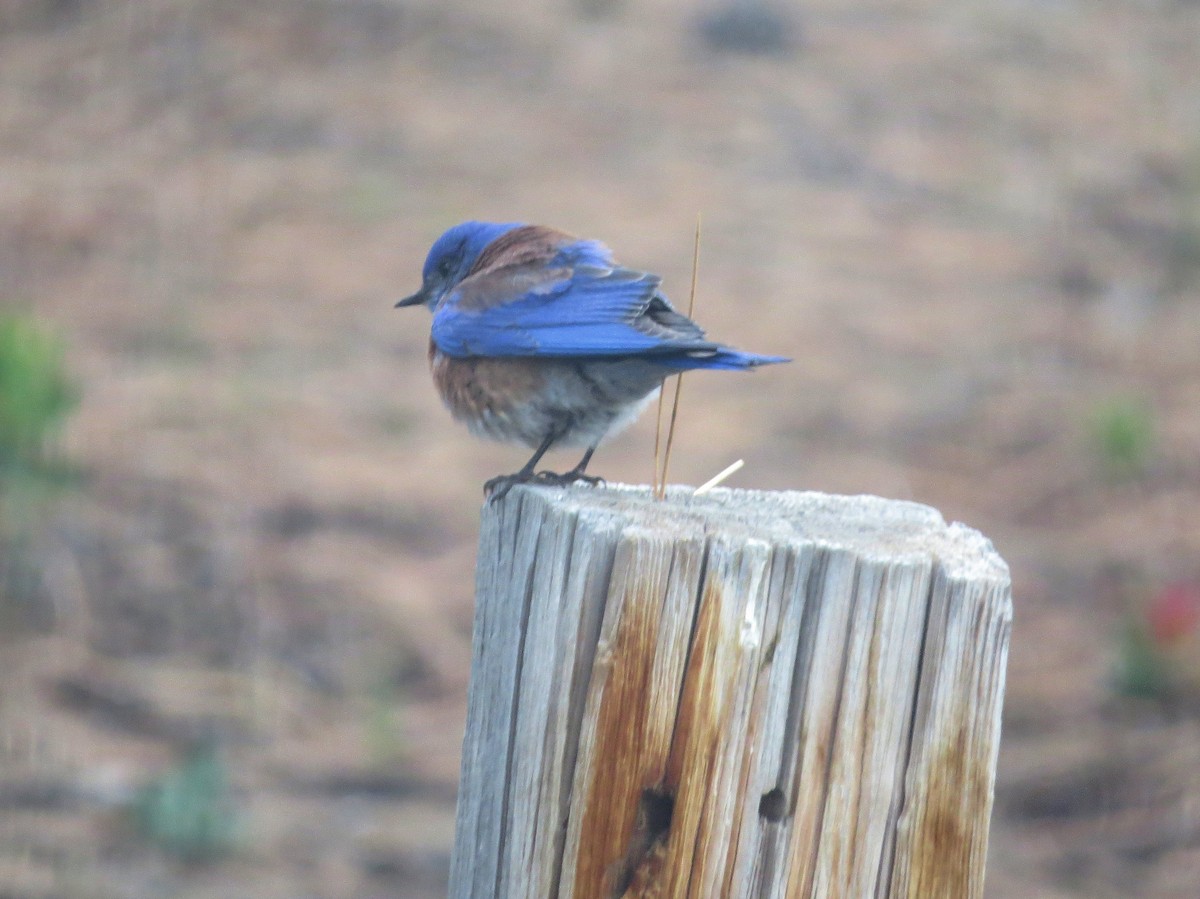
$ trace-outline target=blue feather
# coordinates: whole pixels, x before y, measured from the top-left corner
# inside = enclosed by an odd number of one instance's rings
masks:
[[[474,221],[467,221],[450,228],[437,239],[428,252],[423,268],[423,280],[429,280],[435,273],[440,263],[452,259],[460,264],[460,278],[464,275],[487,245],[505,233],[522,225],[518,222],[497,223]]]
[[[789,362],[790,358],[785,357],[750,353],[719,345],[712,354],[690,355],[668,355],[651,359],[656,363],[677,371],[698,369],[719,370],[746,370],[762,365]]]
[[[428,300],[434,308],[432,339],[439,350],[450,357],[645,358],[673,372],[694,369],[746,369],[787,359],[746,353],[706,340],[699,327],[673,310],[659,291],[660,277],[615,265],[605,244],[589,240],[572,240],[555,247],[551,254],[537,261],[495,267],[464,277],[466,271],[490,241],[515,225],[468,222],[450,229],[433,247],[426,262],[427,276],[432,278],[445,259],[453,259],[459,272],[444,290]]]
[[[683,350],[715,349],[717,345],[692,339],[669,340],[647,333],[632,324],[656,294],[660,278],[627,269],[582,265],[564,274],[562,269],[549,269],[546,280],[510,300],[481,310],[460,308],[458,290],[450,293],[434,314],[432,338],[440,350],[450,356],[547,356],[562,357],[628,355]],[[500,273],[506,283],[496,283],[497,291],[511,286],[511,277]]]

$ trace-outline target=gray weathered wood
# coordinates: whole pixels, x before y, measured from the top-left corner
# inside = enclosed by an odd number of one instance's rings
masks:
[[[484,510],[479,551],[473,661],[450,893],[452,897],[804,897],[978,897],[982,889],[1011,616],[1008,570],[985,538],[926,507],[876,498],[718,490],[698,498],[678,487],[657,503],[644,488],[519,488]]]

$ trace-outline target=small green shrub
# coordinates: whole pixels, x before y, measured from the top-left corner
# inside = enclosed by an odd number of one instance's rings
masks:
[[[59,340],[27,316],[7,315],[0,317],[0,477],[50,473],[54,468],[55,441],[66,418],[76,405],[77,393],[66,372],[63,346]]]
[[[238,846],[241,829],[226,763],[215,741],[204,741],[190,750],[178,765],[141,789],[133,805],[133,818],[139,834],[157,848],[184,861],[193,862],[212,861],[227,854]]]
[[[77,392],[66,371],[63,346],[57,338],[26,315],[0,313],[0,628],[10,629],[20,624],[48,625],[53,619],[53,601],[47,601],[43,588],[42,561],[34,548],[37,534],[48,516],[48,501],[71,474],[60,459],[57,439],[66,418],[77,403]]]
[[[1117,645],[1116,668],[1114,672],[1114,685],[1118,693],[1131,697],[1148,699],[1162,697],[1168,690],[1170,679],[1166,661],[1147,632],[1142,622],[1131,619],[1125,622],[1118,636]]]
[[[1153,413],[1146,402],[1132,398],[1114,398],[1098,406],[1093,413],[1091,423],[1091,436],[1093,445],[1107,474],[1117,479],[1134,477],[1144,473],[1149,464],[1155,440]]]

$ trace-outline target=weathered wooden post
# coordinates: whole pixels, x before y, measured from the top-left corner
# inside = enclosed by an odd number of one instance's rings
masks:
[[[1010,584],[1006,566],[985,538],[923,506],[876,498],[718,490],[700,497],[678,487],[657,503],[644,488],[519,488],[483,512],[470,694],[450,894],[455,899],[584,899],[618,897],[906,897],[962,899],[981,896],[1011,618]]]

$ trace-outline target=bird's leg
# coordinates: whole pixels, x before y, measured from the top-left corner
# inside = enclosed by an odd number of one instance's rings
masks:
[[[493,502],[503,498],[515,484],[526,483],[534,479],[536,465],[560,435],[557,430],[549,434],[539,446],[526,464],[516,473],[498,476],[490,479],[484,484],[484,493]]]

